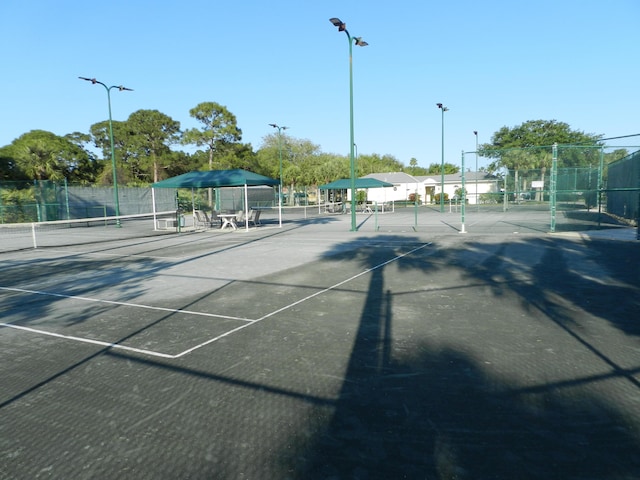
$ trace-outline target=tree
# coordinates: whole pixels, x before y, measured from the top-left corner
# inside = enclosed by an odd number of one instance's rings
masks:
[[[314,170],[314,175],[318,184],[325,184],[338,179],[344,178],[348,178],[350,173],[349,158],[339,156],[332,154],[320,154],[318,157],[318,164]]]
[[[50,180],[57,181],[68,178],[73,166],[83,161],[87,161],[89,157],[87,152],[66,138],[58,136],[50,132],[41,130],[33,130],[24,134],[14,141],[9,148],[9,152],[15,161],[18,168],[29,178],[39,180]]]
[[[242,169],[252,171],[256,173],[265,174],[259,171],[256,155],[253,151],[251,144],[247,144],[236,142],[233,143],[219,142],[216,153],[216,162],[220,169]]]
[[[90,130],[91,137],[95,147],[102,151],[102,168],[96,177],[97,183],[105,185],[110,185],[113,181],[113,164],[111,161],[111,150],[109,121],[102,121],[95,124],[91,125]],[[127,166],[125,173],[116,166],[117,183],[128,183],[137,179],[140,169],[127,162],[129,155],[126,146],[126,140],[128,136],[128,130],[125,121],[112,121],[116,165]]]
[[[11,152],[11,146],[5,146],[0,149],[0,181],[5,180],[18,180],[22,176],[22,172],[18,168]]]
[[[178,142],[180,137],[180,123],[156,110],[138,110],[130,115],[126,122],[128,133],[126,141],[127,146],[134,158],[138,159],[143,171],[151,173],[153,182],[160,181],[160,168],[165,169],[170,166],[172,158],[170,145]]]
[[[408,173],[413,176],[426,175],[428,173],[427,169],[418,166],[417,159],[413,158],[411,158],[409,164]]]
[[[388,154],[381,156],[378,154],[364,154],[357,157],[356,161],[357,171],[357,175],[361,176],[373,173],[386,172],[399,172],[404,171],[405,167],[402,163],[393,156]]]
[[[282,177],[283,185],[288,185],[288,203],[292,204],[294,200],[294,193],[297,187],[316,184],[318,180],[317,168],[321,162],[318,157],[320,153],[320,147],[306,139],[300,139],[283,134],[274,133],[264,137],[261,147],[257,153],[257,160],[265,175],[275,178],[280,178],[280,157],[282,153]]]
[[[240,141],[242,137],[242,132],[237,126],[237,121],[235,116],[226,107],[214,102],[202,102],[189,111],[190,116],[202,124],[202,129],[193,128],[184,132],[182,139],[182,143],[186,145],[207,146],[209,153],[209,169],[213,169],[213,158],[216,151],[229,144]]]
[[[91,142],[91,136],[80,132],[74,132],[63,137],[77,147],[81,151],[87,155],[76,155],[69,159],[70,168],[68,180],[72,183],[90,184],[95,183],[102,167],[96,158],[94,154],[87,149],[87,145]]]
[[[550,167],[550,148],[539,148],[543,147],[549,147],[554,144],[563,145],[580,145],[591,146],[598,145],[602,135],[588,134],[580,131],[572,130],[568,124],[554,120],[547,121],[543,120],[530,120],[512,128],[504,126],[493,135],[490,143],[481,145],[479,149],[482,156],[497,159],[490,167],[491,171],[503,167],[511,169],[534,168]]]
[[[429,175],[441,175],[442,167],[441,163],[433,163],[428,166],[427,173]],[[454,174],[459,172],[459,166],[449,163],[444,162],[444,175],[450,174]]]
[[[521,171],[529,170],[538,172],[543,184],[546,171],[551,165],[552,160],[551,149],[552,144],[565,145],[585,145],[584,151],[576,150],[568,151],[565,161],[566,166],[589,165],[593,151],[587,147],[598,145],[602,135],[588,134],[581,131],[572,130],[568,124],[554,120],[530,120],[511,128],[504,126],[492,136],[491,143],[482,145],[479,149],[482,156],[497,159],[489,165],[489,171],[494,172],[502,167],[514,172],[516,199],[520,186],[519,176]]]
[[[17,168],[28,178],[37,180],[37,197],[39,202],[43,207],[40,219],[47,220],[49,213],[53,214],[55,196],[52,189],[45,186],[45,180],[58,181],[69,178],[70,174],[78,164],[88,161],[88,153],[76,144],[65,138],[43,130],[33,130],[17,138],[7,149],[9,153],[14,160]]]

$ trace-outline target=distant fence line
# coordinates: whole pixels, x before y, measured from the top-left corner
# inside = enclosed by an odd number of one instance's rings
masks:
[[[111,187],[74,186],[49,181],[37,181],[33,182],[0,182],[0,223],[38,222],[114,216],[116,212],[114,195]],[[153,212],[153,196],[155,197],[155,211],[176,210],[176,189],[155,189],[153,195],[150,187],[119,187],[119,215],[133,215]],[[31,189],[30,194],[19,194],[27,188]]]
[[[513,167],[500,169],[493,177],[495,183],[490,192],[480,194],[476,187],[474,193],[478,207],[502,203],[507,210],[509,203],[531,202],[548,203],[551,213],[558,208],[595,208],[628,220],[637,221],[640,211],[640,150],[607,164],[603,146],[558,145],[554,146],[492,150],[490,155]],[[69,185],[65,182],[32,181],[28,182],[0,182],[0,223],[38,222],[114,216],[116,211],[113,187]],[[219,189],[214,204],[208,197],[206,188],[192,191],[145,187],[120,187],[118,193],[119,215],[147,214],[155,210],[159,211],[199,209],[205,207],[227,210],[245,209],[243,188],[233,187]],[[267,207],[279,204],[276,190],[269,187],[251,187],[247,199],[249,208]],[[302,187],[290,198],[283,195],[283,203],[290,206],[316,204],[321,200]],[[469,201],[470,195],[468,184],[459,190]],[[544,168],[529,168],[533,165],[548,165]]]

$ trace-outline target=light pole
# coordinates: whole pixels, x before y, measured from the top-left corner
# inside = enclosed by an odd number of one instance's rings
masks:
[[[281,141],[282,135],[282,131],[287,129],[290,127],[283,126],[279,126],[273,123],[268,125],[278,130],[278,136],[279,158],[279,180],[280,184],[279,189],[280,187],[279,197],[280,205],[282,205],[283,201],[282,193],[283,189],[283,178],[282,155],[282,146]]]
[[[450,110],[441,103],[437,103],[437,107],[441,110],[442,116],[441,130],[442,134],[441,147],[441,182],[440,205],[440,212],[443,213],[444,211],[444,112]]]
[[[110,93],[111,89],[116,88],[120,91],[133,91],[132,89],[122,86],[123,85],[117,86],[115,85],[110,87],[94,78],[78,77],[83,80],[89,81],[93,84],[99,84],[106,88],[108,100],[109,122],[109,128],[110,142],[113,177],[115,208],[116,222],[117,226],[121,226],[119,217],[120,215],[118,190],[115,153],[112,119],[111,108]]]
[[[475,150],[475,187],[476,201],[478,212],[479,210],[479,202],[478,181],[478,131],[474,131],[476,147]]]
[[[350,178],[351,182],[350,186],[351,194],[351,231],[356,231],[356,213],[355,182],[354,133],[353,108],[353,80],[352,57],[352,45],[363,46],[368,46],[367,42],[363,41],[361,37],[351,37],[349,33],[346,29],[346,24],[337,18],[331,18],[330,22],[339,29],[337,31],[344,31],[347,36],[349,44],[349,75],[350,97]]]

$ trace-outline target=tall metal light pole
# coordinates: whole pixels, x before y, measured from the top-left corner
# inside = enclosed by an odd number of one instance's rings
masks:
[[[120,215],[118,190],[115,154],[112,119],[110,93],[111,89],[116,88],[120,91],[133,91],[132,89],[122,86],[123,85],[117,86],[115,85],[110,87],[94,78],[78,77],[83,80],[89,81],[93,84],[99,84],[106,88],[108,100],[109,122],[109,128],[110,142],[113,177],[115,211],[117,226],[121,226],[120,219],[118,218]]]
[[[479,203],[478,180],[478,131],[474,131],[475,139],[475,145],[476,143],[475,150],[475,185],[476,203],[478,211],[479,211]]]
[[[354,133],[353,106],[353,80],[352,57],[352,45],[363,46],[368,46],[367,42],[363,41],[361,37],[351,37],[349,33],[346,29],[346,24],[337,18],[331,18],[330,22],[339,29],[337,31],[344,31],[347,36],[349,44],[349,74],[350,96],[350,178],[351,182],[350,186],[351,194],[351,231],[356,231],[356,193],[355,182]]]
[[[442,114],[442,124],[441,129],[442,133],[441,150],[441,182],[440,205],[440,212],[443,213],[444,211],[444,112],[450,110],[441,103],[437,103],[437,107],[441,110]]]
[[[282,131],[290,128],[285,126],[279,126],[273,123],[268,125],[278,130],[278,136],[279,158],[279,183],[280,181],[279,189],[280,189],[279,193],[279,197],[280,205],[282,205],[283,201],[282,190],[283,192],[283,176],[282,153],[282,144],[281,140],[282,136]]]

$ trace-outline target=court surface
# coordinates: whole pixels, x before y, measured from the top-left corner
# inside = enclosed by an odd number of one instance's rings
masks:
[[[247,231],[197,231],[99,243],[19,250],[0,254],[0,478],[131,479],[631,479],[640,478],[640,245],[632,228],[593,231],[592,226],[562,213],[557,234],[546,233],[547,214],[468,213],[467,233],[460,233],[460,215],[422,212],[418,229],[412,228],[411,212],[393,217],[358,216],[359,232],[349,232],[349,215],[293,220],[278,228],[274,222]]]

